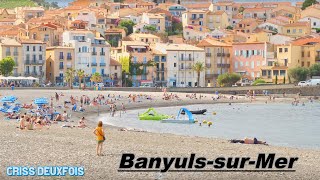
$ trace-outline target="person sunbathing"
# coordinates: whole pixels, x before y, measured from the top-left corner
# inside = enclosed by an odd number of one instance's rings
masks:
[[[26,120],[24,114],[22,117],[21,115],[19,126],[20,130],[24,130],[25,128],[25,122]]]
[[[13,113],[8,113],[7,116],[7,118],[12,119],[19,119],[19,115],[20,114],[16,115]]]
[[[54,121],[63,121],[63,118],[61,114],[59,113]]]
[[[79,128],[85,128],[86,126],[84,120],[86,119],[83,117],[79,120],[78,127]]]
[[[264,141],[260,141],[256,139],[258,138],[249,139],[251,138],[246,138],[243,140],[239,140],[233,139],[229,140],[229,142],[234,143],[249,144],[258,144],[269,145]]]
[[[33,107],[33,105],[31,104],[29,105],[25,104],[21,107],[27,109],[32,109]]]

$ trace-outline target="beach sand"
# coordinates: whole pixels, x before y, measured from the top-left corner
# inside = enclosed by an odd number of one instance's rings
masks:
[[[301,149],[284,147],[257,145],[231,144],[224,139],[192,137],[144,132],[124,131],[119,131],[119,128],[107,126],[104,127],[107,139],[104,144],[104,152],[106,156],[97,157],[95,152],[96,144],[95,137],[93,134],[97,118],[97,107],[86,107],[86,113],[73,113],[70,124],[76,125],[80,117],[85,116],[90,127],[84,129],[72,128],[63,128],[60,126],[67,123],[54,124],[48,129],[44,128],[30,131],[25,130],[21,131],[17,129],[18,123],[13,120],[9,121],[3,119],[2,114],[0,117],[0,142],[2,143],[0,147],[0,179],[10,179],[4,175],[7,166],[83,166],[85,169],[85,176],[78,179],[232,179],[320,179],[320,169],[318,166],[320,162],[320,150],[315,150]],[[161,174],[157,172],[135,172],[131,173],[119,172],[117,170],[119,166],[122,153],[133,153],[137,156],[156,157],[189,157],[191,153],[196,153],[197,158],[201,156],[214,159],[221,156],[228,157],[248,157],[255,158],[260,153],[276,153],[276,157],[299,157],[298,162],[294,166],[295,172],[207,172],[203,173],[199,172],[170,172]],[[185,94],[178,94],[183,97],[181,101],[174,100],[168,101],[161,100],[161,93],[142,93],[145,94],[152,94],[155,99],[152,101],[144,99],[139,103],[133,103],[129,104],[127,98],[123,98],[121,102],[125,103],[127,109],[152,107],[161,106],[173,106],[204,103],[203,104],[228,102],[231,100],[225,99],[214,101],[210,99],[212,95],[206,95],[207,99],[197,100],[192,100],[185,98]],[[13,91],[5,90],[0,90],[1,97],[5,95],[16,95],[20,103],[30,103],[35,97],[49,97],[54,95],[55,90],[17,90]],[[108,93],[125,96],[129,95],[131,92],[104,92],[72,90],[65,90],[63,99],[67,99],[70,95],[77,96],[84,94],[89,95],[91,99],[99,93],[106,96]],[[276,102],[269,103],[286,102],[290,103],[292,99],[276,99]],[[256,103],[264,103],[266,97],[257,98]],[[24,179],[43,179],[43,177],[29,177]],[[248,102],[248,100],[240,98],[237,102]],[[107,107],[101,108],[100,112],[107,112]],[[119,102],[116,106],[120,107]]]

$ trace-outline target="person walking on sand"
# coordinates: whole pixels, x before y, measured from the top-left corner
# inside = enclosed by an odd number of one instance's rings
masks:
[[[103,130],[103,126],[102,128],[103,124],[102,121],[99,121],[98,124],[93,133],[96,135],[97,144],[96,151],[97,155],[99,156],[103,156],[102,151],[103,142],[105,141],[105,135]]]

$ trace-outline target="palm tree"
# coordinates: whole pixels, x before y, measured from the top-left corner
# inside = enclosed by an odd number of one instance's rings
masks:
[[[200,73],[205,70],[205,67],[203,62],[197,62],[193,65],[192,69],[197,72],[197,85],[199,88],[200,78]]]
[[[85,74],[84,70],[80,69],[79,70],[78,69],[76,73],[79,79],[79,89],[81,89],[81,78],[82,80],[85,76]]]
[[[96,72],[93,74],[92,75],[90,79],[91,81],[97,83],[102,81],[101,75],[97,72]]]
[[[75,70],[72,68],[71,68],[67,70],[66,75],[66,79],[65,77],[66,80],[69,84],[71,89],[73,89],[73,84],[72,86],[73,82],[73,79],[75,74]]]

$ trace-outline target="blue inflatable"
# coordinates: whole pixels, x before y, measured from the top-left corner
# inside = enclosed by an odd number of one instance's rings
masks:
[[[195,123],[194,118],[192,114],[189,110],[185,108],[181,108],[179,111],[177,116],[176,119],[172,119],[171,121],[171,119],[163,120],[160,122],[167,123],[178,123],[189,124],[193,123],[191,124]],[[182,111],[184,111],[187,116],[188,116],[188,120],[180,120],[180,116]]]

